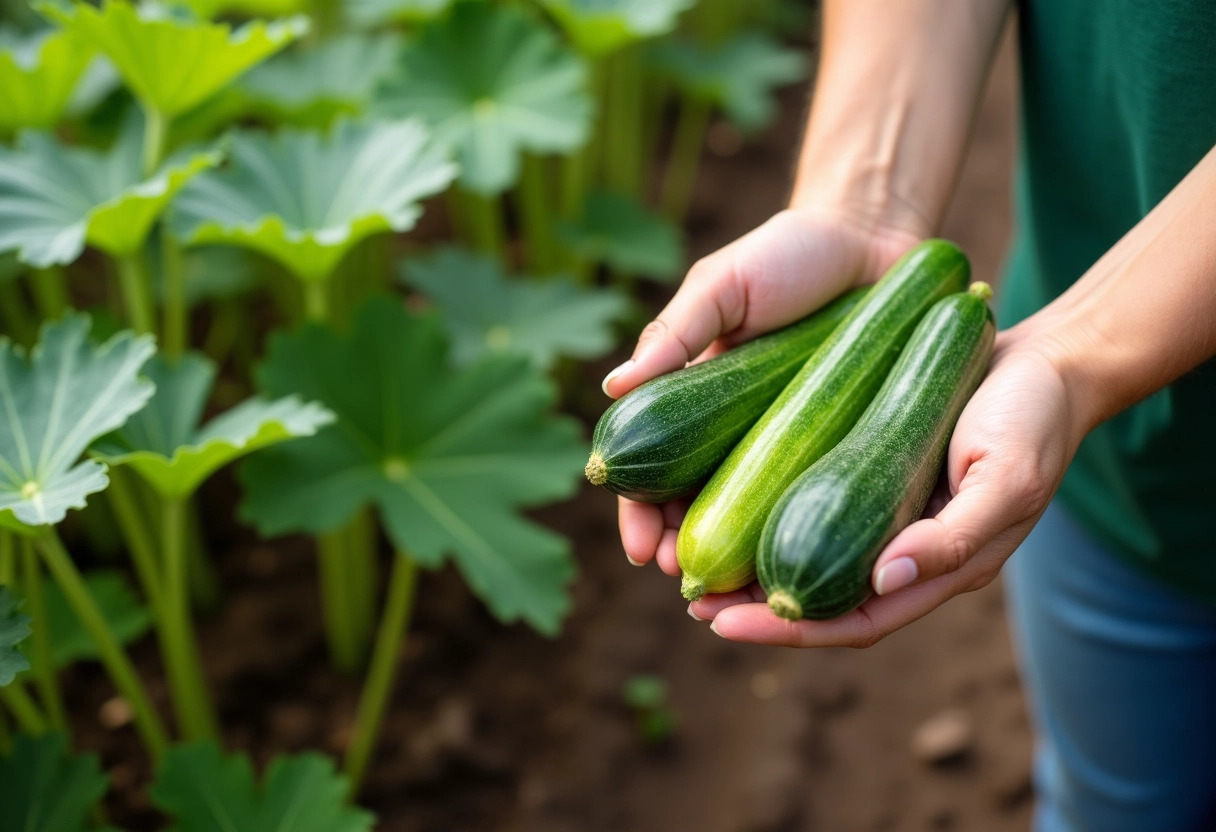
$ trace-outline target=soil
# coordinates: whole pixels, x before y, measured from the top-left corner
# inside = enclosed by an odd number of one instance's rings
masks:
[[[659,832],[850,832],[1027,829],[1033,800],[1029,771],[1031,740],[1005,623],[1000,583],[961,597],[868,650],[796,651],[729,644],[686,615],[676,580],[626,562],[617,539],[613,499],[589,485],[575,500],[536,515],[572,539],[580,566],[572,614],[561,637],[552,641],[493,621],[450,570],[426,575],[413,631],[403,652],[400,683],[361,802],[379,815],[383,832]],[[353,718],[359,683],[327,669],[310,548],[301,539],[260,543],[220,533],[214,544],[227,593],[223,608],[200,621],[203,652],[226,725],[226,745],[250,751],[262,765],[275,752],[315,748],[340,754]],[[743,150],[720,128],[705,163],[691,223],[692,255],[707,253],[767,219],[785,199],[806,89],[788,92],[781,122]],[[971,253],[977,278],[995,278],[1007,240],[1015,102],[1014,53],[1007,42],[995,67],[944,234]],[[150,777],[130,727],[99,729],[97,716],[113,693],[95,668],[77,667],[68,675],[70,709],[78,718],[78,744],[99,751],[115,783],[107,807],[113,821],[134,832],[161,828],[142,788]],[[644,726],[625,704],[621,688],[640,674],[655,675],[669,686],[668,711]],[[955,745],[936,764],[919,759],[912,744],[919,728],[945,710]],[[596,381],[625,356],[623,352],[586,369],[587,384],[571,407],[593,420],[604,407]],[[155,647],[144,643],[134,652],[148,679],[159,678]],[[219,517],[234,487],[220,484],[205,494]]]

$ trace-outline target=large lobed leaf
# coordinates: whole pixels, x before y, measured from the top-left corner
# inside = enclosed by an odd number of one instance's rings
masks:
[[[312,4],[307,0],[173,0],[174,3],[188,8],[200,18],[211,19],[226,14],[237,14],[250,17],[272,18],[285,16],[308,11]]]
[[[16,647],[31,634],[29,617],[18,613],[19,602],[4,585],[0,585],[0,687],[11,684],[16,675],[28,669],[29,665],[25,657]]]
[[[777,110],[774,88],[804,79],[807,72],[806,61],[800,52],[786,48],[769,36],[759,32],[743,32],[718,45],[703,45],[689,40],[670,40],[657,45],[655,60],[686,92],[720,106],[730,119],[745,131],[759,129],[771,121]]]
[[[523,619],[542,632],[554,634],[569,603],[564,588],[574,572],[566,540],[520,516],[516,510],[566,497],[574,491],[586,453],[573,420],[551,414],[556,387],[524,359],[494,355],[458,370],[448,364],[445,341],[436,317],[409,315],[398,302],[377,298],[362,308],[348,338],[314,325],[272,337],[267,360],[256,370],[260,388],[271,394],[297,393],[320,401],[335,412],[339,421],[315,436],[269,450],[244,462],[239,472],[247,490],[241,513],[265,534],[334,531],[369,503],[377,506],[393,545],[425,566],[436,566],[450,554],[472,588],[501,620]]]
[[[93,57],[94,52],[69,33],[58,31],[47,31],[24,37],[11,30],[0,28],[0,134],[22,128],[52,128],[62,116],[83,73]]]
[[[104,488],[108,482],[103,464],[92,460],[76,463],[86,448],[98,437],[117,429],[153,395],[153,384],[137,375],[154,350],[152,337],[135,337],[130,331],[117,334],[99,347],[88,340],[89,317],[73,314],[43,327],[38,345],[29,353],[0,337],[0,449],[0,519],[9,518],[31,526],[54,524],[62,520],[68,509],[84,507],[87,496]]]
[[[87,820],[109,787],[109,780],[102,772],[96,755],[84,754],[69,756],[66,741],[61,735],[47,735],[35,738],[19,734],[8,757],[0,757],[0,830],[15,832],[83,832],[93,827]]]
[[[618,193],[603,192],[590,194],[580,216],[559,226],[558,235],[563,244],[583,259],[604,264],[625,274],[637,274],[661,280],[675,278],[683,266],[683,248],[679,229],[629,197]]]
[[[255,778],[252,765],[246,755],[224,756],[214,743],[201,743],[170,749],[159,768],[157,781],[150,791],[153,802],[175,819],[170,832],[367,832],[373,828],[374,816],[361,809],[346,805],[348,786],[328,758],[313,753],[272,759],[262,785]]]
[[[665,34],[674,28],[680,13],[692,6],[697,0],[541,0],[542,4],[552,13],[581,51],[590,55],[603,56],[639,40]]]
[[[136,7],[125,0],[103,0],[100,9],[78,1],[66,7],[44,4],[42,10],[83,42],[105,53],[143,104],[165,116],[175,116],[205,101],[241,74],[284,47],[308,30],[307,18],[295,17],[269,23],[256,20],[234,31],[229,25],[203,22],[176,15],[153,3]]]
[[[451,5],[452,0],[347,0],[345,8],[347,17],[352,24],[361,28],[369,28],[392,22],[410,22],[435,17]]]
[[[23,261],[37,267],[69,263],[79,257],[87,242],[116,257],[139,252],[155,222],[180,189],[198,173],[219,163],[222,155],[216,150],[187,151],[171,156],[151,178],[142,175],[140,121],[134,117],[128,121],[110,151],[68,147],[49,134],[27,132],[20,135],[15,149],[0,148],[0,251],[16,250]]]
[[[157,386],[152,400],[117,432],[94,445],[93,454],[111,465],[129,465],[162,495],[175,498],[187,498],[216,470],[263,447],[311,434],[333,421],[333,415],[324,408],[291,395],[272,401],[255,396],[201,426],[200,421],[217,372],[212,361],[198,353],[189,353],[172,362],[158,355],[149,360],[142,374]]]
[[[481,194],[496,194],[513,185],[518,178],[521,154],[525,149],[541,153],[571,151],[586,142],[593,104],[585,91],[586,71],[584,61],[561,45],[554,33],[518,8],[494,3],[458,3],[447,17],[424,27],[418,39],[405,48],[399,70],[380,92],[379,110],[394,115],[415,115],[432,125],[439,139],[454,147],[461,167],[461,184]]]
[[[454,248],[442,248],[430,257],[404,263],[401,274],[407,284],[422,291],[441,308],[453,348],[453,357],[458,364],[466,364],[489,352],[519,353],[527,356],[544,370],[560,355],[586,359],[600,357],[616,344],[611,324],[625,313],[629,301],[620,292],[580,287],[561,275],[541,281],[510,279],[495,260]]]
[[[228,144],[231,164],[223,170],[202,175],[183,190],[176,204],[175,226],[187,242],[194,244],[227,244],[248,247],[272,257],[303,280],[326,280],[342,257],[359,241],[377,232],[409,230],[423,212],[417,201],[446,189],[457,171],[422,123],[408,120],[374,123],[340,122],[328,137],[311,132],[285,130],[273,136],[255,132],[238,132]]]
[[[281,53],[250,71],[240,82],[240,91],[250,99],[252,109],[278,123],[327,126],[339,115],[355,115],[363,113],[371,102],[377,86],[395,70],[402,45],[401,38],[392,32],[372,35],[346,34],[337,36],[310,48]]]

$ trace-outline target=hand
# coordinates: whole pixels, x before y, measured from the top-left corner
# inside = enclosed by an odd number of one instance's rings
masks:
[[[871,575],[876,594],[855,611],[831,621],[788,621],[772,614],[757,583],[735,593],[705,597],[688,608],[693,616],[712,620],[717,634],[738,641],[802,647],[831,646],[869,647],[896,630],[918,619],[955,595],[987,586],[1048,506],[1085,432],[1070,387],[1064,384],[1048,342],[1028,334],[1028,323],[999,335],[990,372],[961,415],[949,445],[945,475],[948,491],[931,512],[899,533],[883,550]]]
[[[817,207],[783,211],[746,236],[696,263],[672,301],[642,333],[632,358],[607,376],[603,388],[609,396],[619,397],[641,383],[803,317],[851,287],[875,282],[921,236],[906,230],[874,227],[855,217]],[[690,500],[684,499],[660,506],[620,499],[620,531],[626,555],[637,566],[658,558],[660,568],[669,575],[679,575],[675,552],[676,534]]]

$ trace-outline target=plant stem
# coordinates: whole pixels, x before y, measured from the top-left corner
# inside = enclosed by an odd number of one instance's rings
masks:
[[[476,249],[501,261],[504,257],[504,239],[503,220],[498,197],[481,195],[455,186],[462,226],[467,230],[468,235],[467,242]]]
[[[416,566],[412,559],[402,552],[395,556],[383,612],[378,630],[371,663],[361,696],[351,742],[345,758],[344,770],[350,784],[350,796],[357,795],[373,751],[396,679],[399,653],[408,631],[416,592]]]
[[[180,731],[187,741],[213,739],[218,736],[217,722],[209,696],[193,629],[187,572],[186,537],[188,529],[185,499],[165,497],[163,501],[162,524],[162,545],[164,564],[164,603],[160,625],[160,638],[162,653]]]
[[[29,344],[34,341],[36,333],[36,317],[30,310],[17,280],[0,280],[0,322],[3,326],[3,330],[15,341],[22,344]]]
[[[307,320],[315,322],[323,322],[328,320],[330,316],[329,291],[328,282],[317,280],[303,281],[304,303],[304,313]]]
[[[551,206],[553,202],[545,160],[530,154],[524,154],[521,179],[515,194],[518,202],[523,234],[526,241],[527,262],[535,274],[547,274],[555,268],[553,254],[553,232]]]
[[[220,582],[210,558],[206,543],[203,537],[196,504],[193,500],[187,503],[187,572],[191,598],[195,607],[201,610],[208,611],[216,609],[219,605],[222,598]]]
[[[687,214],[696,180],[703,148],[705,135],[710,123],[712,105],[707,101],[686,95],[682,101],[671,152],[664,178],[661,200],[662,212],[668,219],[678,224],[682,224]]]
[[[613,61],[607,96],[607,115],[609,120],[604,129],[611,131],[613,138],[604,145],[604,165],[608,183],[612,189],[631,196],[637,196],[643,171],[643,162],[640,157],[643,136],[641,116],[644,110],[643,97],[642,66],[636,49],[628,48],[618,52]]]
[[[377,558],[378,531],[374,513],[369,509],[363,509],[347,528],[347,566],[350,576],[348,585],[351,593],[351,604],[355,612],[354,627],[362,661],[376,625],[376,608],[375,599],[378,593],[379,581]]]
[[[142,163],[144,176],[149,177],[155,172],[161,163],[170,124],[169,119],[162,114],[154,107],[144,106],[145,124]]]
[[[134,330],[139,334],[152,333],[153,329],[154,314],[150,291],[147,263],[143,252],[139,251],[117,258],[117,265],[124,306],[129,322]]]
[[[348,530],[344,528],[337,531],[318,535],[316,539],[322,598],[322,605],[327,639],[332,662],[339,671],[350,673],[358,669],[362,663],[364,647],[359,638],[356,612],[347,555],[349,539]]]
[[[52,661],[51,638],[40,563],[32,543],[29,539],[22,539],[23,593],[33,622],[31,659],[32,671],[42,704],[46,710],[51,726],[57,731],[68,736],[69,730],[56,670]]]
[[[118,690],[133,710],[136,727],[153,761],[159,761],[167,746],[167,734],[160,718],[156,712],[136,671],[87,589],[80,574],[53,527],[45,527],[38,539],[39,548],[51,573],[69,604],[95,644],[102,662]]]
[[[0,689],[0,699],[6,706],[23,732],[35,736],[43,734],[48,730],[47,720],[34,701],[24,689],[18,681]]]
[[[185,280],[181,246],[166,224],[161,225],[161,264],[163,280],[163,318],[161,338],[161,349],[169,359],[175,360],[181,356],[189,345],[189,321],[185,293]]]
[[[11,587],[15,585],[16,573],[15,540],[15,534],[0,529],[0,586],[6,586]]]
[[[162,585],[154,537],[149,531],[147,520],[132,491],[131,479],[127,471],[117,467],[109,470],[110,483],[106,493],[124,538],[144,595],[151,609],[154,620],[160,622],[163,603]]]
[[[67,310],[70,304],[63,267],[53,266],[34,271],[29,276],[30,289],[40,316],[45,320],[57,319]]]

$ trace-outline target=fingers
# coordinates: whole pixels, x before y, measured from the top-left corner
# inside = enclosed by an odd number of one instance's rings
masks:
[[[689,610],[697,619],[713,619],[722,611],[733,606],[758,602],[764,602],[766,597],[763,590],[756,581],[746,587],[729,593],[713,594],[706,595],[689,605]]]
[[[634,565],[643,565],[654,559],[664,531],[664,519],[660,506],[632,501],[619,496],[618,501],[619,507],[618,518],[620,535],[627,559]]]
[[[607,395],[617,398],[647,380],[683,367],[699,355],[720,335],[736,328],[746,315],[746,294],[734,277],[729,257],[712,255],[695,265],[677,293],[658,317],[643,329],[631,359],[610,372],[604,380],[603,389]]]
[[[963,477],[959,492],[933,517],[920,520],[907,527],[888,544],[876,563],[872,575],[873,590],[880,595],[888,595],[914,583],[926,581],[959,570],[986,547],[995,542],[1004,543],[1010,552],[1027,532],[1046,504],[1046,498],[1039,495],[1035,488],[1018,485],[1018,477],[985,459],[981,459],[972,463]]]

